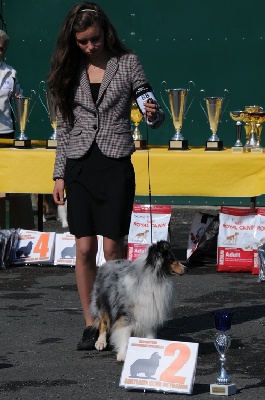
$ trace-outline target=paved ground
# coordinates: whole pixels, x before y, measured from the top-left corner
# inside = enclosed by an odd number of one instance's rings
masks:
[[[175,299],[172,317],[158,335],[163,339],[193,342],[199,343],[199,353],[193,395],[155,393],[151,392],[127,391],[119,386],[122,364],[117,362],[112,351],[96,352],[79,352],[74,349],[83,329],[83,320],[75,284],[74,269],[67,267],[49,267],[25,266],[0,271],[0,322],[0,400],[58,399],[83,400],[122,399],[133,400],[148,399],[153,400],[165,398],[169,400],[191,398],[197,400],[219,398],[209,394],[209,384],[214,382],[220,371],[218,356],[213,343],[213,339],[215,332],[212,314],[213,310],[229,307],[236,310],[230,332],[232,343],[227,355],[228,362],[227,369],[233,381],[237,386],[237,393],[229,398],[241,400],[265,399],[265,347],[264,343],[265,323],[265,309],[264,282],[258,284],[256,275],[242,273],[232,274],[216,272],[214,267],[192,267],[187,275],[173,278],[177,295]],[[188,233],[195,209],[174,206],[172,214],[172,245],[179,259],[185,260]],[[45,230],[63,231],[55,220],[51,218],[44,226]],[[213,208],[212,213],[219,212]]]

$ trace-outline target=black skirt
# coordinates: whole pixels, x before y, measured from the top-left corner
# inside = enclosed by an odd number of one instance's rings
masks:
[[[130,157],[117,158],[117,159],[107,157],[102,154],[95,142],[85,157],[78,159],[66,159],[65,181],[67,201],[68,222],[70,233],[74,235],[78,238],[86,236],[102,235],[111,239],[116,240],[121,238],[128,234],[129,230],[135,193],[135,177],[134,170]]]

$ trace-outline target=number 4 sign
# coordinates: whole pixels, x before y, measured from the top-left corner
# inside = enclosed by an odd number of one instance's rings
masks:
[[[49,232],[47,233],[35,231],[29,231],[21,229],[19,233],[19,240],[17,250],[16,248],[15,264],[28,263],[36,263],[34,264],[43,263],[49,263],[53,262],[54,254],[55,232]]]
[[[150,339],[131,337],[129,343],[120,381],[120,385],[128,389],[135,389],[152,390],[166,392],[172,392],[190,394],[192,393],[196,370],[198,351],[198,343],[194,343],[162,340],[158,339]]]

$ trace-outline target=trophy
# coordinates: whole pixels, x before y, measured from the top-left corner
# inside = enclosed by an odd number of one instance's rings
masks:
[[[223,114],[228,104],[229,100],[229,93],[226,88],[224,91],[224,97],[205,97],[204,99],[206,103],[207,114],[201,102],[200,103],[201,107],[207,118],[209,122],[212,133],[211,137],[207,140],[205,150],[223,150],[223,141],[218,138],[217,133],[218,124],[220,120],[221,116],[221,111],[223,102],[226,98],[226,104],[222,113]],[[205,92],[202,88],[201,93]],[[225,97],[227,93],[227,98]]]
[[[181,89],[183,88],[175,89],[166,89],[167,84],[165,80],[161,84],[161,89],[163,84],[165,86],[165,90],[168,94],[171,113],[165,102],[161,92],[161,98],[164,105],[173,119],[173,123],[175,130],[175,134],[169,142],[169,150],[189,150],[188,144],[188,140],[184,139],[181,132],[183,121],[194,99],[194,95],[186,111],[186,106],[187,98],[188,94],[191,89],[191,84],[195,89],[195,85],[193,81],[189,81],[189,89]]]
[[[242,122],[244,118],[244,111],[239,110],[237,111],[230,111],[230,115],[232,119],[236,122],[236,141],[233,147],[232,148],[232,152],[237,153],[241,153],[245,150],[241,141],[242,129]]]
[[[134,101],[132,102],[131,111],[131,120],[133,123],[135,128],[133,132],[133,137],[136,150],[139,150],[146,149],[147,145],[146,140],[144,140],[141,134],[138,126],[142,120],[143,116],[137,105],[136,101]]]
[[[47,141],[46,139],[46,148],[56,148],[57,146],[57,130],[58,122],[57,111],[57,107],[56,102],[54,97],[50,91],[45,89],[45,81],[41,81],[40,84],[40,88],[45,94],[46,99],[47,107],[42,99],[41,94],[39,94],[39,98],[49,117],[51,125],[53,129],[53,133]]]
[[[28,119],[36,102],[36,92],[33,90],[31,90],[31,97],[13,97],[14,107],[14,111],[12,107],[12,109],[14,113],[15,119],[19,126],[20,134],[14,141],[14,147],[19,148],[30,148],[31,146],[31,140],[29,140],[25,134],[26,124],[27,126]],[[34,102],[31,107],[31,110],[30,107],[30,100],[31,102],[33,95],[34,97]]]
[[[246,138],[246,144],[245,146],[248,151],[255,152],[264,152],[260,144],[261,138],[262,124],[265,120],[264,115],[265,117],[265,113],[262,107],[258,106],[246,106],[244,112],[244,116],[243,121],[245,122]]]
[[[234,311],[232,310],[220,310],[220,311],[214,311],[215,327],[219,332],[215,334],[215,338],[214,343],[220,357],[221,367],[220,375],[216,378],[216,383],[210,385],[210,394],[219,395],[232,395],[236,393],[236,385],[231,383],[231,380],[227,373],[225,367],[226,359],[225,355],[231,343],[231,337],[225,332],[231,328],[231,322]]]

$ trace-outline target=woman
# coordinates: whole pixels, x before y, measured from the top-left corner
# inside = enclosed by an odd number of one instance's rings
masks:
[[[92,326],[93,322],[89,312],[90,296],[96,272],[97,235],[102,235],[105,260],[119,259],[124,257],[124,236],[128,234],[135,191],[135,178],[130,156],[135,151],[130,124],[130,111],[133,98],[133,91],[148,92],[141,98],[150,96],[147,78],[137,57],[120,42],[114,28],[103,11],[97,4],[89,2],[81,2],[68,13],[57,39],[57,46],[52,61],[48,80],[50,89],[56,98],[59,111],[58,136],[54,174],[55,184],[53,194],[55,202],[59,205],[64,204],[64,190],[66,190],[69,229],[76,239],[76,265],[75,269],[77,285],[86,324],[82,339],[77,346],[78,350],[88,350],[93,349],[98,334]],[[161,126],[165,115],[156,102],[142,104],[147,122],[151,127]]]
[[[17,72],[12,66],[8,65],[3,61],[5,57],[6,51],[9,44],[9,38],[6,33],[2,30],[0,30],[0,138],[5,139],[14,139],[14,123],[10,104],[10,100],[12,93],[17,97],[19,97],[23,94],[19,84],[17,80]]]

